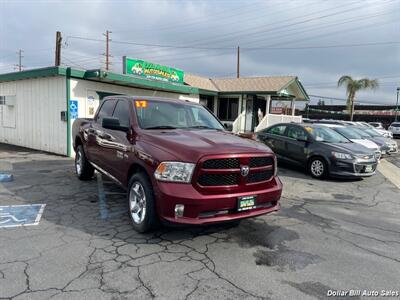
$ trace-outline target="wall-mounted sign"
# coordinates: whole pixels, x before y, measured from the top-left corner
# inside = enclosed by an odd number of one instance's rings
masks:
[[[127,58],[125,55],[123,58],[123,73],[133,75],[140,76],[145,78],[183,84],[184,82],[184,72],[181,70],[169,67],[156,64],[142,60]]]
[[[70,104],[69,102],[70,108],[70,119],[77,119],[78,117],[78,101],[76,100],[70,100]]]

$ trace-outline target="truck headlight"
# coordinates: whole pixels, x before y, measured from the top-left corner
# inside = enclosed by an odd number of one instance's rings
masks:
[[[332,152],[333,157],[337,159],[349,159],[349,160],[353,159],[352,155],[345,153],[336,152]]]
[[[155,171],[154,175],[157,180],[170,182],[189,183],[191,180],[195,164],[190,163],[176,162],[161,162]]]

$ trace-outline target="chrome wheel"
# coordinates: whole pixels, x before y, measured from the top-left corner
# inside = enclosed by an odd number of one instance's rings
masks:
[[[322,161],[318,160],[314,160],[311,164],[311,173],[316,177],[321,177],[323,175],[324,171],[324,165]]]
[[[77,151],[75,161],[76,171],[78,175],[81,175],[83,167],[83,160],[82,153],[79,151]]]
[[[138,182],[134,182],[131,187],[129,197],[129,202],[130,214],[132,219],[134,223],[138,224],[142,223],[146,216],[146,198],[143,186]]]

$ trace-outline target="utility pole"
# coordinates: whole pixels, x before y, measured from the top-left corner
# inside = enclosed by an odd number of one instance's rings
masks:
[[[22,65],[22,61],[23,55],[22,57],[22,52],[24,52],[24,51],[20,49],[17,53],[18,57],[18,64],[14,66],[18,67],[17,68],[19,72],[21,72],[23,67]]]
[[[56,33],[56,39],[55,56],[55,66],[60,66],[61,62],[61,44],[62,38],[61,33],[62,32],[58,31]]]
[[[398,108],[399,98],[400,87],[397,87],[397,99],[396,103],[395,116],[395,122],[397,122],[398,116],[397,117],[399,106]]]
[[[240,48],[238,45],[237,50],[237,78],[241,77],[240,76]]]
[[[107,72],[111,63],[110,62],[110,56],[111,56],[109,52],[109,43],[110,41],[109,34],[112,33],[111,31],[107,30],[105,34],[103,34],[106,38],[106,45],[105,62],[105,68]]]

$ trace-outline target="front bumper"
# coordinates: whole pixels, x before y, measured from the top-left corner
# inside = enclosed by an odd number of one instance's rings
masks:
[[[223,191],[219,194],[209,194],[207,195],[201,194],[190,184],[182,184],[158,182],[155,189],[155,193],[157,204],[157,209],[159,217],[163,220],[173,223],[183,224],[200,225],[231,221],[246,218],[259,216],[279,210],[280,206],[279,201],[282,191],[282,183],[278,177],[274,177],[268,182],[266,182],[264,189],[248,192],[231,194]],[[238,197],[252,196],[256,194],[256,208],[244,211],[237,211]],[[182,204],[185,206],[183,217],[175,217],[175,204]]]
[[[375,160],[331,160],[331,163],[329,172],[331,176],[346,177],[367,177],[371,176],[375,174],[378,162]],[[371,171],[367,170],[368,166],[372,167]]]

